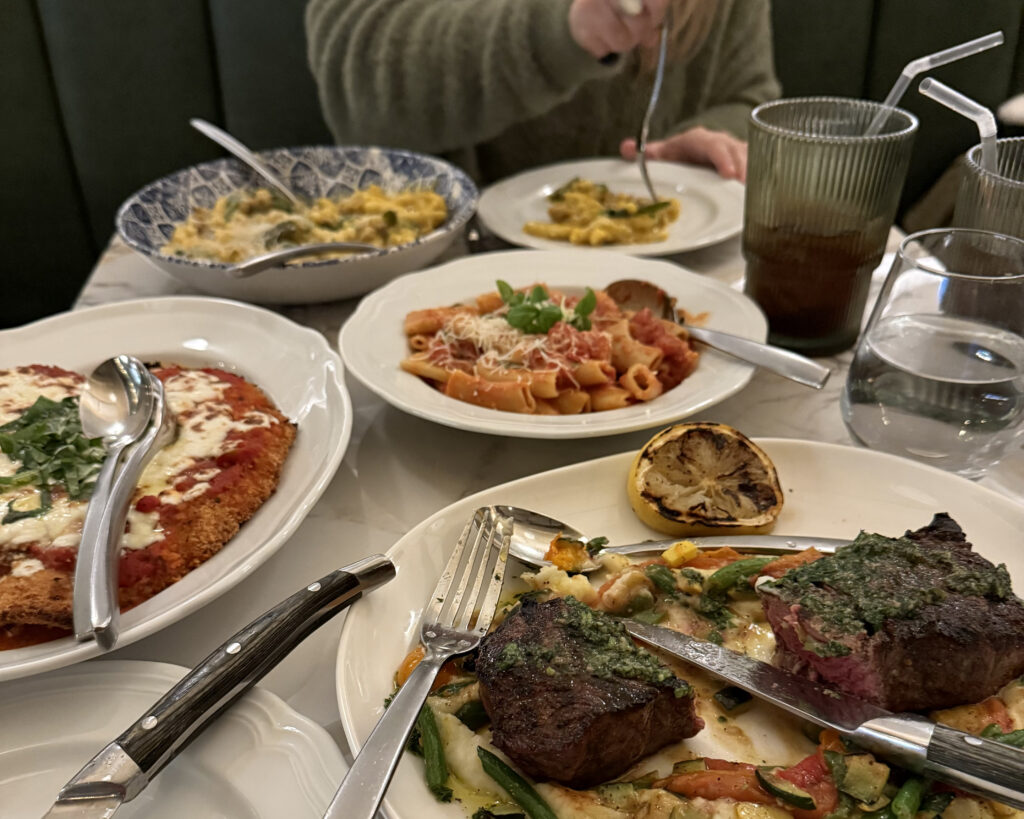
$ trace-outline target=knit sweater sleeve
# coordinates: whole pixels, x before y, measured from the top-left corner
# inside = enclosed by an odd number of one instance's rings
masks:
[[[615,73],[620,67],[603,65],[576,44],[568,29],[569,0],[311,0],[305,14],[310,67],[318,85],[321,108],[337,142],[397,146],[429,152],[445,152],[487,141],[513,124],[542,114],[569,98],[585,81]]]
[[[780,97],[781,89],[774,70],[773,44],[769,0],[733,0],[730,11],[722,20],[718,39],[712,46],[705,71],[709,81],[703,95],[708,104],[703,110],[676,123],[671,132],[677,133],[696,126],[729,132],[746,140],[750,113],[757,104]]]

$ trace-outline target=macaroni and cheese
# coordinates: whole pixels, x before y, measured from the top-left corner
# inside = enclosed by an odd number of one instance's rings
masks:
[[[580,245],[628,244],[664,241],[667,237],[667,227],[678,218],[680,210],[678,199],[669,199],[652,202],[626,194],[611,192],[605,185],[582,179],[575,178],[549,195],[548,214],[552,222],[527,222],[522,229],[528,234],[541,238],[566,241]]]
[[[177,226],[170,240],[161,250],[166,255],[234,263],[281,248],[321,242],[347,241],[368,243],[382,248],[409,243],[440,226],[448,217],[446,202],[438,193],[427,190],[412,190],[391,194],[374,185],[338,200],[320,197],[307,207],[297,212],[291,202],[273,191],[263,188],[252,191],[238,191],[218,199],[213,208],[194,208],[187,220]],[[327,258],[321,254],[310,258]]]

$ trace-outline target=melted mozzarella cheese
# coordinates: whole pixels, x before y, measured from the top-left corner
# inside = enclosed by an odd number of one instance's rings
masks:
[[[26,517],[0,526],[0,548],[14,548],[36,543],[42,546],[57,545],[57,539],[63,539],[62,545],[77,545],[85,513],[86,503],[71,501],[64,497],[53,498],[52,507],[44,514],[33,517]],[[0,520],[7,512],[11,501],[15,499],[5,494],[0,501]],[[74,544],[68,544],[66,536],[74,535]],[[22,497],[26,493],[18,493],[18,497]]]
[[[177,504],[200,497],[210,486],[210,481],[221,471],[217,468],[203,469],[192,475],[197,482],[183,492],[173,488],[183,474],[199,462],[213,459],[238,445],[228,439],[229,434],[276,424],[276,417],[252,410],[239,419],[232,418],[232,408],[222,400],[229,385],[214,375],[200,371],[185,371],[170,378],[165,384],[166,401],[179,420],[178,434],[174,442],[156,454],[141,476],[134,498],[156,495],[162,504]],[[0,549],[14,550],[32,544],[42,547],[78,547],[87,504],[58,497],[45,514],[0,525]],[[16,416],[32,405],[40,393],[57,400],[79,393],[74,380],[7,372],[0,375],[0,420],[5,406]],[[121,542],[122,550],[141,550],[163,538],[158,511],[140,512],[132,504],[128,516],[126,531]],[[36,489],[18,489],[0,495],[0,520],[11,505],[33,493]],[[0,475],[15,473],[19,465],[0,454]]]
[[[7,423],[18,417],[35,402],[38,397],[43,396],[55,401],[60,401],[65,398],[77,395],[79,391],[78,380],[74,375],[58,376],[9,370],[2,370],[0,374],[0,425]]]
[[[45,568],[40,560],[33,558],[27,558],[13,562],[10,574],[15,577],[27,577]]]

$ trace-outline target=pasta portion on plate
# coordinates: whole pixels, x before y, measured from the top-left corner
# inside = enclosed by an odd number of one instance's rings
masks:
[[[550,222],[529,221],[522,228],[527,234],[541,238],[566,241],[579,245],[591,245],[647,243],[663,241],[667,238],[667,227],[678,218],[680,210],[678,199],[668,199],[655,202],[626,194],[611,192],[606,185],[584,179],[574,178],[548,196]]]
[[[170,240],[160,251],[166,255],[234,263],[277,249],[321,242],[348,241],[368,243],[382,248],[409,243],[437,228],[449,217],[444,197],[431,190],[409,190],[390,195],[375,184],[348,196],[334,199],[322,197],[298,211],[290,201],[274,191],[264,188],[248,191],[237,191],[218,199],[212,208],[194,208],[188,218],[176,227]],[[328,258],[326,253],[309,258]]]
[[[499,280],[498,290],[479,295],[474,303],[414,310],[408,313],[403,326],[411,354],[401,361],[402,369],[420,377],[449,397],[492,409],[529,414],[562,415],[617,409],[654,399],[683,381],[697,366],[698,354],[690,345],[685,327],[654,316],[648,308],[638,312],[624,311],[603,291],[587,288],[584,296],[570,296],[539,284],[518,291]]]

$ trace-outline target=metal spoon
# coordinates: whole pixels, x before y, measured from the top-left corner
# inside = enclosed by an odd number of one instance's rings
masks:
[[[79,414],[84,435],[89,438],[101,438],[108,453],[96,478],[84,520],[76,564],[73,601],[74,628],[77,639],[84,641],[93,637],[98,624],[109,622],[116,608],[116,576],[107,557],[107,546],[110,539],[112,520],[108,514],[115,477],[125,450],[144,435],[152,419],[154,400],[152,379],[142,362],[132,356],[120,355],[103,362],[90,374],[79,402]]]
[[[581,541],[585,545],[590,539],[568,524],[546,515],[516,506],[500,505],[495,507],[501,515],[513,518],[513,530],[509,551],[512,556],[529,565],[539,567],[553,565],[543,558],[552,540],[558,536]],[[711,549],[726,546],[743,546],[746,553],[766,555],[783,554],[812,547],[827,553],[847,544],[850,540],[801,536],[763,535],[726,535],[722,536],[685,538],[704,548]],[[682,538],[673,538],[601,548],[600,553],[620,554],[629,556],[660,553]],[[597,560],[592,560],[581,569],[580,573],[589,573],[601,567]]]
[[[355,242],[327,242],[296,246],[277,250],[251,258],[228,267],[227,271],[230,276],[241,279],[255,275],[269,269],[279,267],[281,263],[289,259],[315,253],[350,250],[356,252],[380,252],[384,249],[371,244]]]
[[[686,329],[691,337],[710,347],[804,385],[819,389],[825,385],[831,374],[831,369],[794,352],[723,332],[686,325]],[[673,300],[660,288],[649,282],[638,280],[619,280],[603,288],[620,307],[637,311],[647,306],[655,315],[683,325],[676,313]]]
[[[283,196],[289,200],[296,209],[303,209],[305,205],[279,178],[276,173],[246,146],[224,130],[200,118],[193,118],[189,120],[191,126],[218,144],[255,171],[270,185]]]

